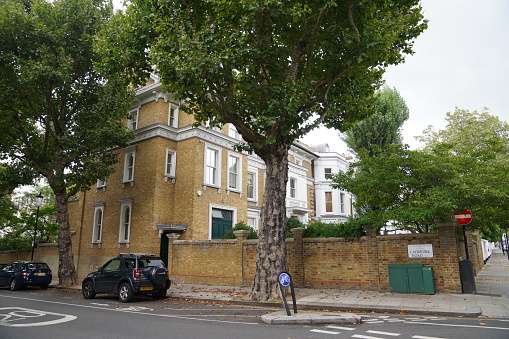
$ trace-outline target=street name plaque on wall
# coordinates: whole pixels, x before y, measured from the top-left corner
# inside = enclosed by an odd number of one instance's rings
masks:
[[[408,245],[408,257],[411,258],[432,258],[434,257],[433,252],[433,248],[432,244],[420,244],[418,245]]]

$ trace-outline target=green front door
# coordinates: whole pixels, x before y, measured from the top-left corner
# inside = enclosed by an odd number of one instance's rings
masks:
[[[229,228],[230,230],[233,226],[233,211],[229,210],[216,209],[212,209],[212,234],[211,239],[217,239],[224,235]]]

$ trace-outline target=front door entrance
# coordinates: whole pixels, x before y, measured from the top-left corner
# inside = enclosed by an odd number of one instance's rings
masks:
[[[229,210],[216,209],[212,208],[212,232],[211,239],[217,239],[224,235],[229,228],[230,230],[233,226],[233,211]]]

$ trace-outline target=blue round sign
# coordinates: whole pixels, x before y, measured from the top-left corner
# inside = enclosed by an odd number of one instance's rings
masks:
[[[279,276],[279,282],[282,286],[286,287],[290,285],[291,279],[288,273],[284,272],[282,272]]]

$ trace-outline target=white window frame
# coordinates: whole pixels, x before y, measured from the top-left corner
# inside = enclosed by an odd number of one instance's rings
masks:
[[[176,151],[168,148],[166,150],[165,171],[165,177],[175,178],[176,168]]]
[[[248,209],[247,216],[247,226],[251,227],[255,230],[258,231],[259,229],[259,225],[261,217],[260,212],[259,210],[252,210]]]
[[[95,206],[94,213],[92,239],[92,244],[101,244],[102,240],[102,234],[104,223],[104,205],[99,205],[101,206]],[[100,213],[100,221],[98,221],[98,213]]]
[[[129,149],[125,151],[124,161],[123,182],[132,182],[134,181],[134,177],[136,150],[134,149]],[[132,156],[132,165],[131,167],[130,160]]]
[[[300,158],[296,156],[295,157],[295,164],[300,165],[298,166],[302,166],[303,164],[303,160]]]
[[[128,112],[129,117],[127,123],[127,127],[132,130],[134,130],[138,128],[138,122],[139,112],[139,108],[134,109],[130,110]],[[133,118],[130,117],[133,116]]]
[[[119,244],[128,244],[130,241],[130,236],[132,225],[131,221],[132,219],[132,201],[128,201],[130,202],[125,202],[121,203],[120,215],[119,236],[118,240]],[[126,213],[127,209],[129,211],[128,220],[126,220]],[[127,238],[126,235],[126,227],[127,229]]]
[[[289,194],[290,198],[297,198],[297,178],[291,177],[290,177],[288,181],[289,183]]]
[[[324,174],[325,180],[329,180],[329,181],[331,180],[332,172],[332,168],[324,168]]]
[[[171,128],[172,127],[178,128],[179,106],[173,103],[169,103],[168,114],[168,124]],[[172,115],[172,111],[173,109],[173,113]]]
[[[97,181],[96,188],[102,188],[106,187],[107,181],[106,177],[105,179],[98,179]]]
[[[241,140],[241,136],[237,129],[236,128],[232,123],[229,123],[228,126],[228,135],[233,138],[237,140]]]
[[[205,144],[204,165],[204,185],[208,186],[221,187],[221,174],[222,152],[222,148],[214,146],[210,144]],[[216,153],[216,160],[214,164],[210,163],[209,151]],[[210,177],[210,173],[211,169],[214,169],[213,175],[214,176]]]
[[[229,190],[234,191],[240,192],[242,189],[242,158],[238,153],[228,152],[228,184],[227,186]],[[236,161],[236,169],[232,173],[232,166]]]
[[[345,193],[341,192],[340,195],[340,212],[341,214],[345,214]]]
[[[248,201],[257,201],[258,199],[258,171],[256,170],[248,170],[247,185],[246,191]],[[250,179],[251,174],[252,175],[252,179]],[[250,181],[252,181],[251,185]]]

